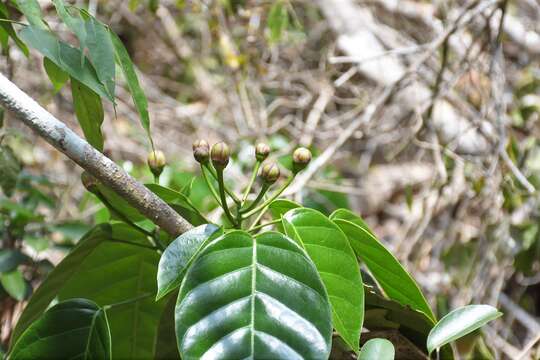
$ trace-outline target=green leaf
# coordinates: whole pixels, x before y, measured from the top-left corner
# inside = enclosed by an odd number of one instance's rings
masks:
[[[285,199],[278,199],[276,200],[275,200],[269,205],[269,209],[272,215],[273,220],[274,219],[278,219],[280,218],[286,213],[290,210],[301,207],[301,205],[293,201],[292,201]]]
[[[43,17],[40,6],[37,0],[16,0],[15,2],[20,11],[25,15],[28,20],[30,24],[38,28],[47,29],[47,25],[43,22]]]
[[[110,97],[114,98],[115,90],[115,52],[109,31],[107,27],[93,17],[91,17],[85,21],[86,39],[85,43],[91,60],[96,70],[98,78],[106,88]]]
[[[435,317],[427,301],[415,281],[401,265],[397,259],[379,242],[361,218],[348,210],[340,209],[332,214],[330,218],[338,225],[345,234],[356,254],[366,265],[374,277],[385,292],[387,296],[403,304],[425,313],[435,322]]]
[[[94,303],[85,299],[73,299],[56,304],[30,326],[22,335],[14,346],[9,356],[11,360],[24,359],[36,359],[45,357],[67,359],[111,359],[111,339],[107,317],[104,310],[100,308]]]
[[[26,296],[27,292],[27,287],[26,282],[22,274],[18,269],[13,271],[0,274],[0,282],[8,294],[13,298],[19,301],[23,301]]]
[[[9,35],[25,56],[29,56],[29,51],[27,46],[21,40],[13,28],[12,24],[8,22],[2,21],[0,23],[1,28],[5,31],[6,35]],[[10,19],[10,15],[7,7],[4,3],[0,3],[0,16],[5,19]],[[7,44],[3,44],[4,47]],[[7,43],[7,38],[5,40]]]
[[[5,249],[0,251],[0,273],[10,272],[14,270],[21,264],[27,262],[32,259],[18,250]]]
[[[110,96],[107,90],[99,80],[93,67],[90,61],[81,61],[82,54],[80,50],[58,39],[50,32],[34,26],[28,26],[21,30],[19,34],[22,40],[26,42],[31,47],[37,50],[63,70],[91,89],[102,97],[114,102],[114,98]]]
[[[270,11],[268,16],[267,25],[270,31],[270,42],[278,42],[282,37],[283,32],[287,30],[288,24],[288,14],[287,10],[286,5],[283,0],[277,0],[273,5]]]
[[[65,72],[52,61],[46,57],[44,57],[44,67],[47,74],[49,78],[53,85],[55,92],[58,92],[65,84],[69,79],[69,75]]]
[[[145,184],[145,186],[166,202],[191,224],[195,226],[205,224],[209,222],[192,203],[188,197],[182,193],[169,188],[164,187],[157,184]]]
[[[82,55],[86,46],[86,31],[85,27],[84,20],[78,17],[71,16],[66,8],[63,0],[52,0],[58,14],[67,27],[74,32],[78,39],[80,44],[81,54]],[[84,56],[81,56],[80,61],[84,62],[85,58]]]
[[[157,333],[155,359],[158,360],[180,360],[180,357],[176,343],[174,314],[176,302],[178,296],[178,292],[173,292],[168,298],[167,303],[160,319]]]
[[[57,293],[60,300],[76,297],[83,297],[91,300],[101,306],[112,304],[120,304],[107,310],[112,338],[112,357],[120,359],[131,359],[138,358],[149,359],[154,357],[156,340],[159,323],[166,301],[155,302],[153,296],[157,292],[156,279],[159,256],[155,251],[145,248],[128,244],[114,242],[118,240],[126,240],[143,244],[149,244],[145,236],[123,224],[114,224],[112,236],[108,240],[103,242],[88,256],[84,259],[77,272]]]
[[[103,149],[104,141],[101,128],[104,118],[104,112],[101,99],[96,93],[82,83],[71,77],[71,87],[74,107],[77,118],[85,136],[89,143],[95,148],[101,152]]]
[[[362,348],[361,352],[359,356],[358,360],[394,360],[395,352],[393,344],[389,340],[380,338],[375,338],[367,341]]]
[[[496,308],[488,305],[467,305],[454,310],[442,318],[432,329],[427,339],[427,350],[430,355],[434,350],[459,338],[470,333],[502,315]]]
[[[139,81],[130,57],[120,38],[112,31],[109,31],[112,43],[114,47],[116,60],[122,70],[133,99],[136,108],[140,116],[140,120],[143,127],[146,131],[150,141],[151,142],[150,120],[148,110],[148,102],[143,90],[140,86]]]
[[[0,187],[4,193],[8,197],[12,195],[17,183],[18,176],[21,170],[21,166],[19,162],[14,153],[10,147],[4,145],[0,145],[0,173],[2,174],[0,177]]]
[[[73,250],[54,269],[37,289],[34,293],[22,314],[13,331],[12,340],[12,344],[18,339],[23,331],[35,320],[42,314],[57,294],[64,284],[76,274],[84,259],[102,242],[110,238],[111,226],[101,225],[92,229],[84,236]]]
[[[298,208],[289,211],[283,217],[283,223],[286,233],[304,247],[316,266],[327,289],[332,307],[333,321],[334,327],[344,340],[354,351],[358,353],[360,333],[362,327],[364,312],[364,296],[363,285],[358,263],[346,237],[340,229],[324,215],[313,209]]]
[[[243,231],[232,231],[212,242],[201,252],[188,271],[181,286],[175,313],[177,342],[183,359],[211,358],[328,359],[331,345],[331,314],[326,292],[313,264],[303,250],[290,239],[279,233],[269,232],[254,237]]]
[[[201,225],[177,237],[166,249],[160,258],[157,277],[158,290],[156,300],[160,299],[174,290],[179,287],[184,276],[185,272],[209,238],[219,229],[216,225],[210,224]]]

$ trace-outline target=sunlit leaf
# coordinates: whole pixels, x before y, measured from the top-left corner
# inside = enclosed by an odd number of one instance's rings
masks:
[[[375,338],[367,341],[362,348],[359,356],[358,360],[394,360],[395,352],[393,344],[389,340],[380,338]]]

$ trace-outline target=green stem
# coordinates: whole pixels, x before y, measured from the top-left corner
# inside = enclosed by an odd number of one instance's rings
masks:
[[[220,207],[221,206],[222,206],[218,195],[214,187],[208,178],[207,173],[206,175],[205,169],[209,169],[206,166],[202,165],[201,166],[201,171],[204,179],[214,198]]]
[[[248,212],[257,206],[257,205],[261,200],[268,190],[270,186],[269,184],[265,182],[262,187],[259,193],[254,201],[246,208],[241,210],[240,213],[246,213]]]
[[[256,227],[258,223],[259,223],[266,212],[267,208],[264,208],[257,216],[254,222],[252,223],[251,228],[252,228]]]
[[[278,196],[282,194],[285,189],[289,186],[294,178],[294,175],[291,175],[279,189],[269,198],[262,204],[257,207],[254,209],[244,214],[243,217],[244,219],[249,217],[257,213],[265,208],[273,202]]]
[[[115,307],[116,307],[129,304],[135,302],[139,301],[143,299],[148,298],[154,295],[153,293],[146,293],[136,297],[122,301],[117,303],[109,304],[102,307],[106,311]]]
[[[241,204],[241,200],[230,190],[225,186],[225,182],[223,185],[226,193],[227,193],[235,203],[239,205]],[[206,164],[206,166],[209,171],[214,178],[214,179],[218,180],[218,177],[216,173],[210,168],[208,164]]]
[[[265,227],[268,226],[279,223],[281,222],[281,218],[262,224],[256,226],[256,223],[261,219],[257,219],[248,231],[250,232],[255,231],[256,231]]]
[[[258,173],[261,162],[258,160],[257,160],[254,167],[253,171],[252,176],[246,188],[243,196],[242,199],[241,205],[243,206],[243,205],[247,199],[248,196],[251,190]]]
[[[228,219],[234,227],[238,227],[237,223],[230,212],[226,199],[226,198],[223,175],[223,169],[217,169],[217,177],[222,207]]]

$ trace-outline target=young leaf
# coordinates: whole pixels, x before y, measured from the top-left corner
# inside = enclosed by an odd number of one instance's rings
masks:
[[[77,358],[84,359],[111,359],[111,338],[106,313],[94,303],[85,299],[73,299],[56,304],[31,325],[22,335],[15,344],[8,358],[14,360],[20,359],[43,358],[43,357],[73,359]]]
[[[361,352],[359,356],[358,360],[394,360],[395,352],[393,344],[389,340],[380,338],[375,338],[367,341],[362,348]]]
[[[288,24],[288,14],[286,5],[283,0],[277,0],[273,5],[270,11],[268,16],[267,25],[270,31],[270,41],[275,43],[281,39],[283,32],[287,30]]]
[[[77,118],[86,138],[91,145],[99,151],[103,150],[104,141],[101,129],[104,118],[104,113],[101,99],[96,93],[80,82],[73,78],[71,78],[71,87],[74,107]]]
[[[374,277],[385,292],[387,296],[405,305],[411,306],[412,308],[423,312],[435,322],[435,317],[427,301],[416,283],[399,262],[376,238],[368,228],[361,218],[349,211],[344,209],[340,209],[333,213],[329,218],[340,227],[347,237],[356,254],[366,265]]]
[[[219,228],[211,223],[205,225],[201,225],[179,236],[166,248],[161,257],[159,263],[157,277],[158,290],[156,300],[160,299],[174,290],[179,287],[186,271],[203,246],[207,241]]]
[[[151,136],[149,115],[148,110],[148,102],[145,94],[141,87],[132,62],[127,51],[119,37],[114,32],[109,30],[112,43],[114,47],[116,60],[122,69],[125,78],[133,99],[136,108],[140,116],[140,120],[143,127],[146,131],[151,143],[152,141]]]
[[[21,30],[19,35],[29,46],[34,48],[48,58],[72,77],[76,79],[91,89],[102,97],[114,102],[114,98],[110,96],[106,88],[101,83],[97,77],[96,72],[89,60],[81,63],[81,57],[84,56],[79,49],[77,49],[64,42],[59,40],[50,32],[31,25]]]
[[[499,317],[503,314],[492,306],[486,305],[467,305],[454,310],[442,318],[432,329],[427,339],[427,348],[429,355],[436,349],[440,347],[464,336],[481,327],[490,321]]]
[[[314,266],[303,250],[290,239],[279,233],[269,232],[253,237],[244,231],[232,231],[222,236],[208,245],[196,259],[186,274],[181,287],[175,312],[176,334],[181,357],[187,359],[210,358],[327,359],[330,353],[331,341],[331,314],[327,294]]]
[[[55,92],[58,92],[65,84],[69,79],[69,75],[65,72],[52,61],[46,57],[44,57],[44,67],[47,74],[49,78],[53,85]]]
[[[15,0],[16,4],[18,8],[26,17],[31,25],[41,29],[47,29],[47,26],[43,20],[43,17],[40,6],[37,0]]]
[[[362,327],[364,312],[364,296],[363,285],[358,263],[345,235],[335,224],[322,214],[312,209],[298,208],[289,211],[283,217],[283,225],[288,236],[294,239],[303,246],[315,264],[327,289],[332,307],[333,321],[334,327],[344,340],[354,351],[358,353],[360,333]]]
[[[86,44],[90,58],[96,70],[98,78],[103,85],[104,83],[110,97],[114,98],[115,90],[115,52],[109,31],[105,25],[95,19],[94,17],[91,17],[85,21],[86,39]]]
[[[13,298],[19,301],[23,301],[27,293],[27,289],[26,282],[22,274],[19,270],[13,270],[13,271],[0,274],[0,282],[3,287],[8,294]]]

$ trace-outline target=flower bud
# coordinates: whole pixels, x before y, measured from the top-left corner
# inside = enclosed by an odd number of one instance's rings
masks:
[[[302,170],[308,165],[312,158],[312,156],[311,152],[307,148],[301,147],[295,150],[293,154],[293,173],[297,173]]]
[[[267,158],[269,154],[271,149],[270,148],[266,143],[258,143],[255,148],[255,153],[257,161],[263,161]]]
[[[260,174],[261,178],[268,184],[272,184],[277,181],[280,175],[280,170],[277,164],[275,163],[267,163],[262,166]]]
[[[203,139],[199,139],[194,142],[192,146],[193,150],[193,154],[196,161],[202,164],[208,163],[210,150],[209,145],[207,141]]]
[[[163,170],[166,164],[166,161],[165,156],[162,151],[157,150],[153,151],[152,151],[148,154],[147,163],[151,171],[154,175],[154,176],[159,177]]]
[[[98,190],[99,181],[92,175],[86,171],[82,171],[84,172],[81,175],[81,181],[84,187],[89,191],[93,193],[97,192]]]
[[[224,169],[227,165],[229,161],[230,154],[230,150],[228,145],[224,142],[220,142],[213,145],[211,151],[211,155],[212,163],[216,169]]]

